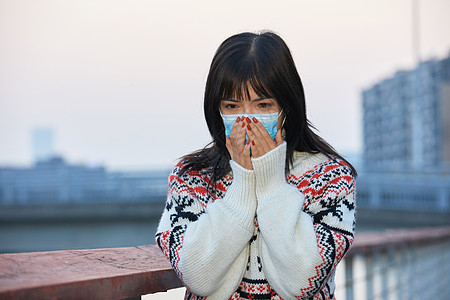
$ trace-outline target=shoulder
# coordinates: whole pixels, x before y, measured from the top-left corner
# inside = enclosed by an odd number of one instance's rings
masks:
[[[205,169],[195,170],[187,168],[183,161],[179,161],[175,166],[169,176],[169,194],[179,196],[189,196],[186,198],[179,199],[176,201],[193,201],[193,199],[199,202],[202,207],[205,207],[207,203],[218,198],[222,198],[232,180],[229,176],[226,176],[217,182],[212,182],[209,169]]]
[[[313,166],[304,171],[301,166],[301,161],[291,172],[288,179],[288,183],[298,188],[305,196],[304,210],[312,213],[327,207],[331,207],[343,200],[349,208],[355,208],[353,203],[356,199],[356,191],[355,180],[352,174],[351,168],[342,160],[333,156],[329,157],[322,154],[309,154],[302,161]],[[321,161],[315,164],[309,162],[319,160]]]
[[[182,160],[179,160],[173,168],[169,176],[169,181],[176,180],[174,179],[181,180],[186,182],[193,181],[191,180],[197,178],[197,180],[207,180],[208,174],[207,169],[203,169],[197,170],[190,168],[188,164]]]
[[[177,190],[182,189],[186,189],[195,194],[199,193],[204,196],[209,192],[213,197],[220,196],[220,192],[225,189],[231,182],[232,178],[228,174],[220,179],[221,180],[215,181],[212,180],[212,173],[210,168],[195,169],[190,167],[181,159],[174,167],[172,171],[169,176],[169,188],[171,191],[174,187]]]
[[[291,171],[291,176],[298,178],[309,179],[307,178],[323,181],[324,183],[333,181],[339,178],[343,179],[354,184],[354,178],[350,166],[343,160],[335,156],[328,156],[322,153],[313,154],[304,152],[295,152],[293,165]]]

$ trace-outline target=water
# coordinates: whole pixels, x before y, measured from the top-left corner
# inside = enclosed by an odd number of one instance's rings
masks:
[[[76,249],[103,248],[135,246],[150,244],[155,244],[154,237],[157,227],[157,220],[150,220],[146,221],[140,220],[119,220],[117,221],[104,221],[56,222],[29,223],[9,224],[0,224],[0,252],[4,253],[9,252],[25,252]]]
[[[77,204],[34,206],[0,207],[0,252],[4,253],[11,252],[27,252],[78,249],[125,247],[154,244],[154,238],[160,215],[163,209],[163,201],[151,203],[117,203]]]

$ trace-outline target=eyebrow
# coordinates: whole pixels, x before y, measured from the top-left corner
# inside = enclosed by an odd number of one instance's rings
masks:
[[[251,100],[252,101],[260,101],[268,99],[272,99],[274,98],[270,97],[261,96],[261,97]],[[221,99],[221,101],[239,102],[243,101],[241,100],[232,99],[224,98],[226,99]]]

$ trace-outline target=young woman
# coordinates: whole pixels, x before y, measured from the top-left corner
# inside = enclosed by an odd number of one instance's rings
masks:
[[[168,197],[156,235],[156,241],[187,288],[186,299],[318,299],[334,299],[334,274],[336,266],[353,243],[355,216],[355,169],[328,144],[313,131],[306,115],[303,87],[288,47],[279,36],[271,32],[264,32],[259,34],[245,33],[235,35],[225,40],[218,49],[213,59],[207,80],[204,99],[205,118],[213,140],[207,147],[183,157],[170,174]]]

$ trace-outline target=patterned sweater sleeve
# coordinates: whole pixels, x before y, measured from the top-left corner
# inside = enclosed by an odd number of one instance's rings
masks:
[[[337,264],[352,244],[355,214],[354,203],[355,198],[354,181],[349,168],[334,162],[314,174],[316,186],[308,187],[314,190],[308,197],[308,203],[305,203],[305,196],[295,187],[286,182],[284,170],[286,153],[286,144],[284,143],[262,157],[252,160],[256,178],[256,190],[258,203],[257,214],[258,221],[262,236],[260,245],[261,257],[266,275],[270,284],[284,299],[309,299],[318,293],[323,292],[323,288],[334,271]]]
[[[254,172],[243,168],[231,160],[231,165],[233,173],[233,181],[227,190],[225,196],[210,203],[205,200],[207,182],[196,172],[186,173],[179,177],[180,166],[178,165],[169,177],[169,191],[166,205],[156,235],[156,241],[189,291],[200,296],[208,296],[208,299],[225,299],[237,289],[245,269],[248,252],[248,244],[253,232],[256,209],[255,181]]]

